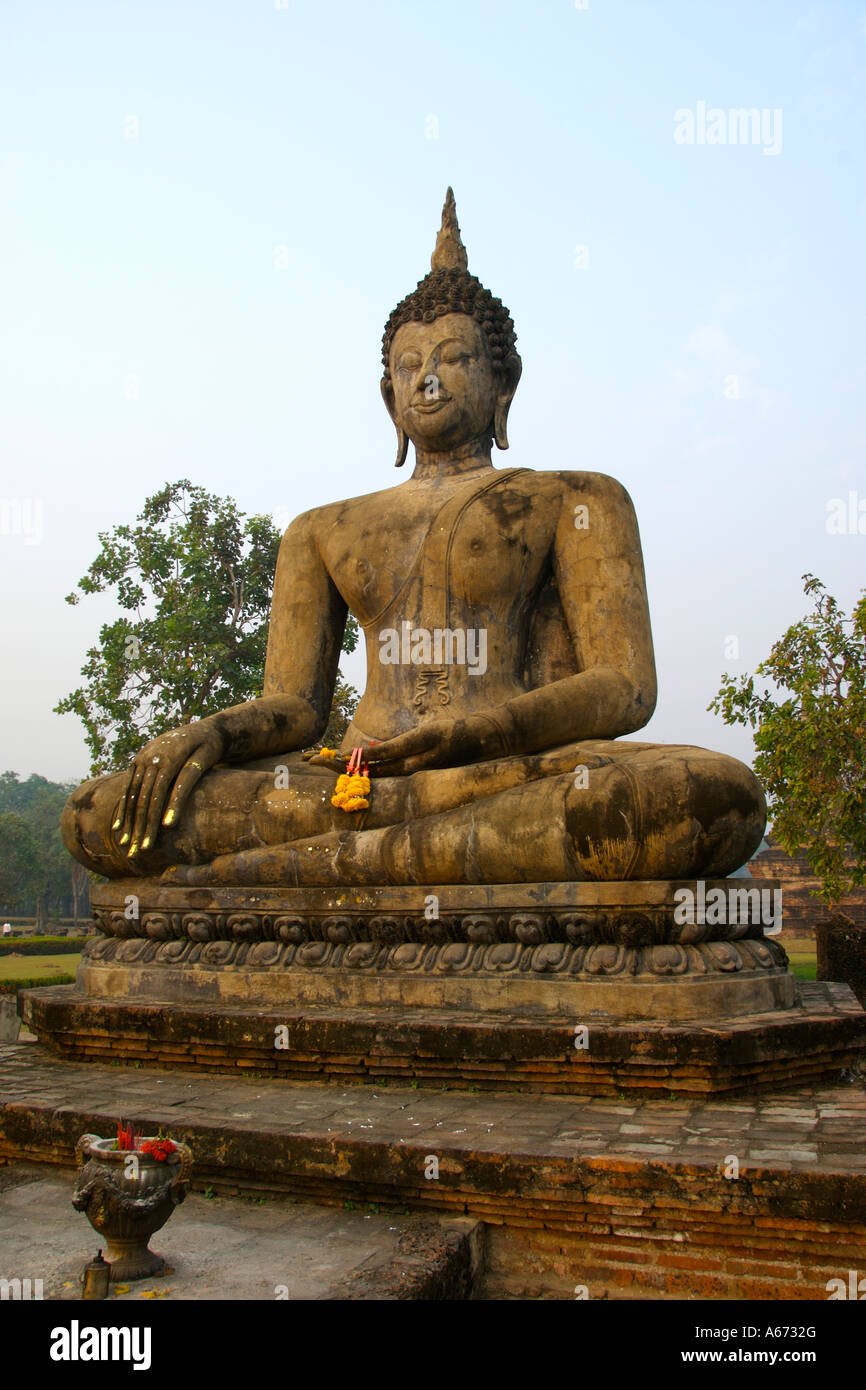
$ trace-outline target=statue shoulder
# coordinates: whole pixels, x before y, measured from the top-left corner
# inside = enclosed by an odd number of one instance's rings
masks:
[[[624,486],[612,476],[597,472],[563,470],[549,476],[555,476],[559,481],[562,491],[564,501],[592,498],[612,507],[623,507],[633,511],[633,504],[630,495]]]
[[[284,534],[288,536],[306,534],[314,536],[329,532],[334,525],[342,522],[353,525],[360,511],[368,508],[374,510],[398,489],[390,488],[317,506],[299,514],[292,520]]]

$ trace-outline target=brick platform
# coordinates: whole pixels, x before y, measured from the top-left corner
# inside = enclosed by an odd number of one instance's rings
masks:
[[[122,1062],[165,1067],[187,1066],[231,1074],[246,1071],[309,1082],[391,1079],[423,1086],[473,1086],[480,1089],[616,1096],[619,1092],[695,1096],[744,1093],[836,1078],[866,1050],[866,1015],[846,985],[803,984],[797,1008],[710,1025],[677,1021],[616,1023],[592,1018],[535,1019],[419,1009],[261,1008],[89,999],[71,985],[26,992],[22,1012],[28,1027],[63,1058],[89,1062]],[[575,1026],[588,1026],[587,1047],[576,1048]],[[286,1047],[274,1046],[281,1028]]]
[[[828,1280],[866,1272],[866,1092],[862,1080],[741,1100],[612,1102],[586,1097],[418,1091],[396,1087],[278,1086],[260,1080],[58,1062],[39,1046],[21,1044],[0,1049],[0,1159],[72,1165],[74,1140],[84,1131],[111,1133],[120,1114],[145,1130],[162,1125],[196,1152],[195,1185],[220,1192],[287,1193],[323,1203],[374,1202],[478,1218],[488,1224],[487,1287],[489,1297],[573,1297],[575,1286],[586,1285],[591,1297],[826,1299]],[[432,1157],[438,1162],[438,1178],[426,1178]]]

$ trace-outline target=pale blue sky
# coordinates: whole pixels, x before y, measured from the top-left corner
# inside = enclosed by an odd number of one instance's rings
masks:
[[[512,310],[525,368],[500,465],[596,469],[618,477],[632,493],[641,526],[660,679],[659,710],[642,737],[709,745],[749,758],[750,740],[703,711],[725,670],[751,671],[783,629],[805,611],[800,574],[815,571],[848,607],[866,580],[866,535],[828,535],[826,504],[853,489],[866,504],[863,248],[866,237],[866,4],[731,0],[591,0],[588,12],[565,0],[332,3],[19,3],[0,3],[0,259],[3,307],[0,352],[0,500],[34,499],[43,506],[42,540],[0,533],[4,625],[0,767],[65,779],[85,775],[88,759],[76,719],[52,715],[111,605],[89,598],[73,611],[63,601],[97,551],[97,531],[134,517],[147,494],[184,475],[254,511],[295,512],[394,483],[392,428],[378,396],[380,336],[388,312],[426,271],[446,185],[452,183],[472,269]],[[675,143],[675,111],[706,107],[781,110],[781,148]],[[739,637],[740,661],[725,659],[725,639]]]

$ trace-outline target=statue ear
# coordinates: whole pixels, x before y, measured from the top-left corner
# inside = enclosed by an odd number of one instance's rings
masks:
[[[522,372],[522,363],[516,353],[510,357],[502,374],[502,385],[496,400],[494,416],[494,436],[497,447],[501,450],[507,450],[509,446],[506,431],[508,412]]]
[[[389,378],[383,377],[380,383],[381,394],[389,414],[396,428],[398,440],[397,457],[394,467],[401,467],[405,462],[407,456],[409,440],[403,429],[398,423],[395,416],[393,390]]]

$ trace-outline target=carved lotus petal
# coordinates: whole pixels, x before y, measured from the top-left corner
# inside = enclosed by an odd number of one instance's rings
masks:
[[[298,916],[281,916],[276,919],[274,925],[276,935],[283,941],[290,943],[300,943],[308,940],[309,932],[305,919]]]
[[[423,962],[425,951],[424,946],[418,943],[402,943],[393,950],[388,962],[391,967],[397,969],[414,969],[419,967]]]
[[[299,947],[296,958],[300,964],[306,967],[316,967],[327,963],[332,949],[329,943],[318,941],[308,941]]]
[[[679,943],[686,944],[695,944],[703,941],[712,929],[704,923],[695,922],[691,923],[686,922],[681,924],[673,923],[669,930],[669,936]]]
[[[181,961],[190,953],[192,946],[189,940],[172,940],[158,946],[156,953],[156,959],[169,963],[177,963]]]
[[[368,968],[374,964],[378,956],[380,948],[379,943],[364,941],[359,941],[347,946],[342,962],[349,968],[358,969]]]
[[[431,942],[435,943],[446,941],[449,937],[449,931],[447,923],[441,919],[428,920],[424,919],[417,919],[414,926],[424,942]]]
[[[257,917],[247,914],[232,914],[227,921],[227,927],[235,938],[242,940],[252,940],[261,936],[261,925]]]
[[[145,939],[137,938],[123,941],[117,946],[116,959],[125,963],[132,963],[139,959],[147,949],[149,944]]]
[[[215,922],[210,914],[186,914],[183,919],[183,929],[190,940],[201,942],[210,941],[215,935]]]
[[[247,964],[265,967],[278,964],[285,948],[281,943],[272,941],[255,942],[250,948],[246,960]]]
[[[545,932],[543,918],[537,915],[527,914],[513,914],[510,920],[510,925],[518,940],[527,945],[537,945],[545,940]]]
[[[124,912],[112,912],[110,920],[110,928],[113,935],[122,939],[134,938],[140,935],[140,926],[137,918],[127,918]]]
[[[439,967],[444,971],[457,971],[466,967],[471,960],[473,949],[471,945],[464,943],[452,943],[442,948],[439,955]]]
[[[606,944],[600,944],[588,948],[585,960],[585,968],[588,973],[593,975],[622,973],[626,964],[626,948],[620,945]]]
[[[561,969],[567,965],[570,953],[569,947],[560,942],[551,942],[539,946],[532,952],[532,970],[543,972],[553,972]]]
[[[681,945],[673,944],[658,945],[648,953],[648,963],[653,973],[660,975],[681,975],[687,973],[689,969],[689,959],[686,950]]]
[[[523,955],[523,948],[518,942],[503,942],[490,946],[485,955],[485,967],[491,969],[503,972],[519,968],[520,962]]]
[[[614,940],[632,947],[650,945],[657,939],[658,934],[651,918],[642,913],[627,913],[618,917],[615,921],[612,935]]]
[[[337,944],[344,944],[352,940],[351,918],[343,916],[328,917],[323,923],[326,937],[330,941]]]
[[[583,914],[564,915],[559,918],[559,925],[564,928],[568,941],[575,943],[589,943],[593,937],[593,919]]]
[[[468,915],[463,918],[463,926],[470,941],[482,943],[491,943],[496,941],[497,937],[495,921],[491,916],[483,915]]]
[[[102,912],[97,915],[96,925],[101,932],[114,937],[124,935],[127,924],[122,912]]]
[[[374,941],[390,943],[402,941],[403,933],[401,925],[397,918],[381,916],[372,918],[369,924],[370,936]]]
[[[769,947],[766,943],[752,939],[739,945],[740,954],[746,958],[752,956],[752,963],[764,968],[771,968],[778,963]]]
[[[146,935],[150,938],[157,940],[167,940],[172,938],[172,930],[170,918],[166,914],[154,913],[148,913],[143,919],[143,928]]]
[[[106,936],[95,938],[90,938],[85,944],[83,953],[86,958],[98,960],[112,955],[115,948],[115,941],[113,937]]]
[[[715,967],[720,970],[728,972],[743,969],[743,960],[738,951],[730,944],[723,942],[706,943],[705,950]]]
[[[210,941],[202,947],[200,959],[208,965],[220,965],[228,963],[233,959],[237,949],[233,942],[221,940]]]

